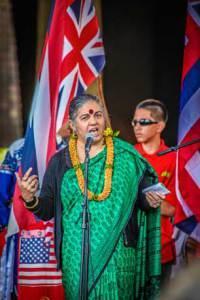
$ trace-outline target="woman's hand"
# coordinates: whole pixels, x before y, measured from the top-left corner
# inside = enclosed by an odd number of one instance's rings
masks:
[[[21,191],[22,198],[23,198],[25,202],[29,202],[32,201],[35,194],[38,189],[39,184],[38,177],[37,175],[32,175],[30,176],[32,169],[30,167],[21,179],[18,173],[15,173],[17,180],[18,185]]]
[[[166,196],[160,193],[156,192],[147,192],[145,193],[146,199],[148,202],[149,203],[150,207],[155,208],[159,207],[161,204],[164,199],[165,201]]]

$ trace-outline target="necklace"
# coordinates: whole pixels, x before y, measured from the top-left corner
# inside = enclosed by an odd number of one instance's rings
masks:
[[[101,201],[107,198],[109,195],[111,191],[112,181],[113,163],[114,157],[114,149],[113,140],[111,136],[106,136],[105,139],[106,144],[107,148],[107,152],[105,168],[104,181],[104,187],[103,191],[99,194],[95,194],[89,190],[88,191],[88,199],[90,200]],[[70,137],[69,142],[69,152],[73,167],[75,170],[79,187],[81,190],[83,194],[84,192],[84,178],[83,173],[79,159],[77,151],[77,139],[73,137]]]

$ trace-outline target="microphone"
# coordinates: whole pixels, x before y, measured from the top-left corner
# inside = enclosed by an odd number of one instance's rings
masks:
[[[91,146],[94,140],[94,135],[91,133],[87,133],[85,137],[85,142],[86,140],[85,145],[85,152],[89,153]]]

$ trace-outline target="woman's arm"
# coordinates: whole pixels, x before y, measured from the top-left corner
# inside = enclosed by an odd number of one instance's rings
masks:
[[[38,179],[36,175],[30,175],[32,169],[30,168],[21,179],[18,174],[16,174],[17,178],[18,184],[21,190],[22,199],[24,202],[26,208],[32,212],[41,219],[45,221],[51,219],[54,214],[54,201],[55,197],[56,179],[57,155],[51,159],[49,163],[43,179],[42,185],[39,197],[35,196],[36,192],[38,188]]]
[[[56,174],[56,161],[54,156],[50,161],[49,163],[43,179],[41,190],[38,199],[38,205],[35,206],[31,211],[37,216],[41,219],[45,221],[50,219],[54,217],[54,204],[55,196]]]

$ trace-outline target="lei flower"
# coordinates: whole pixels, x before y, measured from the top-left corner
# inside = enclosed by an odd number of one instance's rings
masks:
[[[104,186],[103,191],[99,194],[95,194],[89,190],[88,191],[88,199],[90,200],[101,201],[105,199],[110,195],[112,184],[113,163],[114,161],[114,149],[113,140],[112,135],[113,137],[113,132],[111,128],[105,130],[106,133],[105,138],[107,149],[107,151],[105,168],[104,181]],[[75,170],[78,183],[80,189],[84,194],[84,177],[80,162],[78,157],[77,148],[77,141],[74,137],[70,137],[69,142],[69,152],[72,163],[73,166]]]

